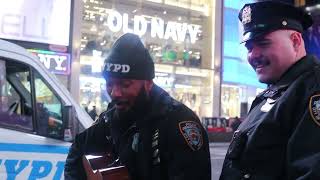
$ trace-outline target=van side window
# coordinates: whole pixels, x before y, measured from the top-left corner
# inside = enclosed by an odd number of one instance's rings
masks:
[[[63,136],[63,130],[62,109],[62,105],[61,101],[47,85],[36,71],[34,71],[35,87],[35,91],[37,110],[37,118],[39,123],[38,126],[38,133],[41,135],[56,138],[62,138]]]
[[[17,129],[23,129],[21,130],[31,131],[33,130],[32,117],[32,106],[30,90],[31,85],[30,78],[30,68],[23,64],[11,62],[0,60],[0,125]]]

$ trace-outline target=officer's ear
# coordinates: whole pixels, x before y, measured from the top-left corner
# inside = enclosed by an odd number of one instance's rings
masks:
[[[293,30],[290,36],[290,38],[292,42],[295,52],[298,52],[300,50],[303,40],[301,33],[294,31]]]

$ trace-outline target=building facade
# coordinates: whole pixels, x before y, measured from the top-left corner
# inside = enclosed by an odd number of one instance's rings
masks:
[[[26,48],[39,57],[40,61],[69,89],[72,95],[84,108],[87,107],[89,111],[93,106],[97,107],[98,113],[105,110],[110,99],[105,88],[106,83],[101,74],[102,67],[114,41],[124,33],[131,32],[139,35],[152,56],[155,63],[156,76],[154,82],[170,93],[173,97],[187,105],[201,117],[220,116],[221,51],[221,29],[222,2],[206,0],[94,0],[46,0],[39,2],[35,0],[13,0],[2,2],[1,11],[1,28],[0,37],[9,40]]]
[[[215,100],[220,94],[220,68],[214,63],[214,59],[215,44],[221,42],[216,42],[212,31],[217,22],[212,20],[215,15],[216,4],[211,4],[211,1],[205,0],[198,1],[192,0],[187,1],[165,0],[143,0],[138,1],[132,0],[85,0],[77,3],[82,4],[81,17],[81,31],[77,38],[81,40],[75,43],[81,51],[74,50],[75,54],[79,54],[79,62],[73,66],[79,68],[73,72],[79,72],[79,84],[74,84],[78,87],[80,105],[89,110],[95,105],[99,113],[105,110],[110,99],[106,91],[106,83],[101,74],[105,58],[108,56],[110,49],[115,40],[123,34],[129,32],[139,35],[152,56],[155,64],[156,75],[154,82],[167,91],[175,98],[188,106],[201,117],[210,117],[220,113],[213,106],[219,106],[219,100]],[[221,59],[216,58],[218,62]]]

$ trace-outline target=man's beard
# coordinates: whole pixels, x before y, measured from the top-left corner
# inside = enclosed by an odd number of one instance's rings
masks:
[[[149,96],[144,87],[145,86],[142,86],[133,104],[129,109],[125,110],[116,110],[116,114],[117,113],[120,120],[120,121],[127,120],[134,117],[140,116],[144,113],[148,111],[148,108],[150,108],[149,101],[150,100]]]
[[[136,97],[135,101],[133,105],[130,109],[135,113],[144,113],[150,106],[149,107],[149,102],[150,98],[148,93],[147,93],[145,88],[143,87],[145,86],[142,86],[137,97]]]

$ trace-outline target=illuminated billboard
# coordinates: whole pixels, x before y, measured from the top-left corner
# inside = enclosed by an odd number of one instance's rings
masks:
[[[65,75],[69,75],[70,73],[70,65],[71,61],[70,58],[70,54],[66,53],[55,52],[51,51],[40,50],[28,49],[28,51],[34,54],[39,57],[39,59],[49,71],[55,74]]]
[[[305,46],[308,54],[311,54],[317,56],[319,59],[320,57],[320,15],[313,15],[313,18],[314,22],[313,26],[308,29],[309,30],[304,33]]]
[[[70,16],[71,0],[8,0],[0,2],[0,38],[1,38],[42,43],[59,45],[66,46],[70,45],[69,44]]]
[[[242,27],[239,23],[238,14],[241,7],[246,3],[251,3],[253,0],[243,0],[239,1],[229,0],[224,0],[224,21],[223,26],[224,31],[223,36],[223,70],[222,74],[224,83],[231,83],[240,84],[262,88],[266,88],[266,85],[259,82],[255,73],[252,67],[248,64],[247,59],[247,51],[244,45],[240,43],[242,39]]]

